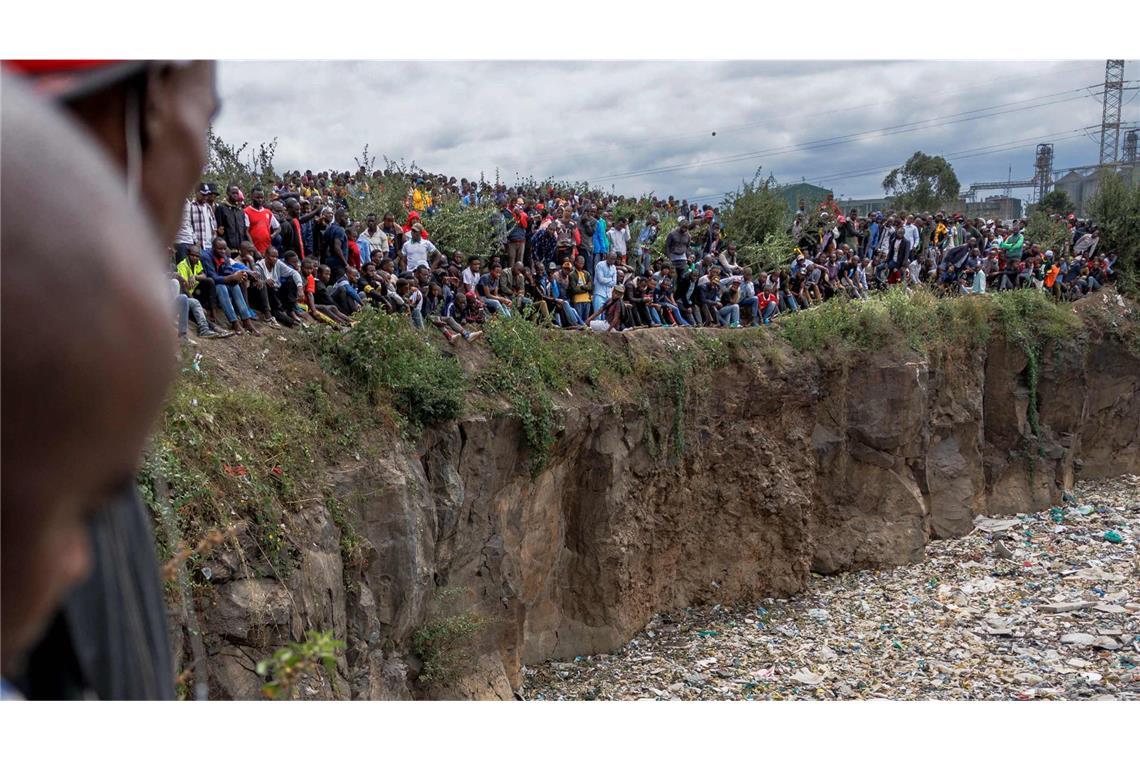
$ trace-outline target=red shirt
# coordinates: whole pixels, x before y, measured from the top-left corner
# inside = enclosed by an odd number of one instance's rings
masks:
[[[348,239],[348,262],[350,266],[358,270],[361,268],[361,254],[359,246],[354,240]]]
[[[249,232],[250,238],[258,252],[263,254],[270,245],[271,241],[271,226],[272,212],[267,208],[256,209],[251,206],[247,206],[243,209],[249,223]]]
[[[298,218],[293,218],[291,221],[296,234],[296,239],[299,249],[299,260],[303,261],[305,257],[305,252],[301,225]]]

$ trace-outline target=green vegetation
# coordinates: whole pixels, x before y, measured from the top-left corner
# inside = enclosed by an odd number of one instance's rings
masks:
[[[624,375],[629,369],[628,360],[595,336],[567,335],[547,331],[520,315],[514,314],[508,318],[494,318],[484,328],[485,339],[495,357],[495,362],[481,373],[476,380],[477,386],[489,394],[501,394],[511,405],[514,413],[522,422],[525,442],[530,452],[532,471],[540,471],[546,464],[559,423],[552,395],[583,381],[598,386],[604,379]]]
[[[737,247],[737,260],[740,265],[751,267],[754,274],[762,271],[769,272],[785,269],[795,256],[794,250],[797,243],[788,232],[782,230],[770,233],[759,243],[747,243]]]
[[[432,241],[440,250],[449,255],[454,251],[460,251],[464,256],[477,255],[487,260],[492,255],[499,252],[500,248],[497,244],[495,218],[499,211],[491,204],[473,208],[463,207],[457,198],[452,197],[441,203],[437,202],[436,209],[431,218],[424,222]]]
[[[1116,254],[1120,257],[1116,266],[1119,274],[1118,285],[1120,290],[1134,297],[1140,296],[1140,182],[1129,187],[1117,173],[1103,172],[1098,192],[1089,203],[1088,216],[1095,221],[1100,231],[1097,253]]]
[[[250,149],[248,142],[238,146],[227,143],[210,130],[208,137],[208,157],[206,169],[203,173],[203,181],[216,184],[223,199],[227,186],[236,184],[244,193],[248,193],[251,187],[260,183],[267,192],[275,185],[276,177],[273,165],[277,144],[277,138]],[[247,153],[248,159],[242,156]]]
[[[1027,420],[1035,437],[1040,435],[1037,390],[1041,359],[1046,348],[1050,342],[1059,342],[1072,337],[1081,323],[1079,319],[1071,310],[1055,302],[1047,296],[1033,289],[1028,289],[999,294],[994,300],[997,320],[1003,331],[1003,336],[1008,343],[1022,349],[1027,357],[1027,384],[1029,392]]]
[[[155,490],[155,478],[165,480],[180,534],[192,543],[214,528],[248,520],[247,535],[257,547],[253,562],[266,562],[279,577],[286,577],[296,565],[295,551],[283,527],[285,512],[300,503],[306,486],[317,477],[316,452],[312,449],[313,441],[323,440],[317,417],[304,412],[303,405],[274,393],[226,387],[206,373],[185,373],[175,385],[166,407],[160,432],[145,459],[139,475],[140,490],[158,518],[162,513]],[[170,557],[177,548],[159,543],[163,557]]]
[[[941,204],[956,198],[960,189],[960,184],[950,163],[940,156],[933,156],[917,151],[903,166],[892,170],[883,180],[882,187],[887,195],[894,198],[896,207],[912,209],[916,211],[925,211],[937,209]]]
[[[423,664],[418,679],[424,683],[449,683],[463,673],[469,662],[475,638],[486,627],[486,620],[476,613],[469,611],[427,622],[416,629],[412,636],[413,649]]]
[[[326,334],[322,347],[334,373],[346,376],[362,385],[374,402],[387,402],[404,422],[406,434],[416,435],[423,426],[448,421],[460,414],[467,389],[466,377],[454,356],[444,354],[425,331],[416,330],[405,316],[386,314],[370,309],[362,312],[358,323],[347,332]]]
[[[1068,226],[1064,221],[1051,219],[1048,213],[1039,209],[1033,212],[1028,218],[1025,233],[1025,238],[1039,245],[1042,251],[1051,250],[1060,255],[1071,236]]]
[[[1037,210],[1047,214],[1067,214],[1072,212],[1076,209],[1066,191],[1055,189],[1043,196],[1037,205]]]
[[[917,351],[930,350],[956,351],[980,349],[989,340],[992,321],[997,316],[1007,331],[1021,331],[1028,335],[1054,335],[1063,329],[1071,330],[1078,321],[1069,308],[1054,301],[1037,289],[1017,290],[978,297],[940,298],[925,290],[908,293],[900,288],[892,288],[884,293],[877,293],[866,299],[851,301],[837,297],[816,307],[777,320],[777,330],[793,349],[803,352],[832,352],[843,349],[875,350],[901,336],[909,347]]]
[[[741,248],[749,246],[748,251],[770,251],[781,246],[780,239],[769,239],[774,235],[784,232],[787,206],[773,178],[761,179],[761,168],[757,167],[753,180],[743,183],[740,191],[728,193],[721,204],[720,219],[725,237]],[[791,246],[786,246],[787,255],[781,263],[790,260]]]
[[[271,699],[290,699],[300,679],[306,675],[316,675],[322,666],[335,690],[336,654],[345,648],[345,642],[334,639],[332,631],[308,631],[304,643],[292,642],[280,648],[268,659],[257,662],[256,671],[257,675],[270,679],[262,688],[262,694]]]

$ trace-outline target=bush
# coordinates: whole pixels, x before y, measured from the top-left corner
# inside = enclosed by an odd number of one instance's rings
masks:
[[[249,147],[249,143],[244,143],[240,146],[226,143],[211,130],[208,136],[208,156],[207,165],[202,177],[203,181],[216,183],[223,197],[228,186],[235,184],[246,193],[256,184],[262,184],[268,192],[276,181],[276,175],[273,165],[277,144],[277,137],[268,143],[262,143],[250,151],[248,160],[242,157]]]
[[[415,432],[424,426],[453,419],[460,413],[467,388],[466,378],[455,357],[443,354],[423,333],[412,326],[405,315],[390,315],[369,309],[364,311],[358,323],[348,332],[327,334],[323,348],[338,370],[360,382],[375,400],[386,400],[410,426],[408,432]]]
[[[750,244],[763,245],[772,234],[783,232],[787,213],[786,201],[777,191],[776,182],[771,178],[760,180],[761,169],[758,167],[752,180],[743,184],[740,191],[727,194],[720,208],[720,220],[725,239],[741,246]]]
[[[1097,250],[1104,253],[1114,253],[1118,255],[1119,287],[1124,291],[1133,295],[1140,294],[1140,183],[1129,188],[1119,174],[1104,171],[1098,192],[1089,203],[1089,214],[1100,230],[1100,239]]]
[[[477,383],[486,393],[504,395],[523,424],[524,439],[530,452],[532,473],[540,471],[546,465],[559,422],[553,398],[555,392],[563,391],[581,380],[598,386],[605,378],[622,376],[631,370],[628,359],[603,340],[591,335],[565,335],[543,329],[517,312],[510,317],[494,317],[484,327],[485,338],[495,357],[493,365],[481,374]]]
[[[499,212],[493,204],[488,204],[475,208],[464,207],[457,199],[452,198],[441,205],[437,205],[435,212],[424,223],[435,246],[448,255],[453,251],[460,251],[464,256],[477,255],[486,260],[492,255],[500,253],[500,248],[496,239],[496,229],[495,218]]]
[[[795,242],[787,231],[781,230],[776,232],[769,233],[761,243],[750,243],[737,247],[737,261],[742,266],[748,266],[752,268],[754,274],[762,271],[769,272],[783,269],[789,267],[794,257]]]
[[[1043,251],[1052,250],[1059,256],[1064,249],[1065,245],[1070,239],[1070,233],[1067,225],[1061,220],[1051,219],[1047,213],[1039,210],[1032,213],[1028,219],[1025,231],[1025,239],[1037,244]]]
[[[422,683],[445,683],[453,680],[464,671],[475,637],[486,626],[486,621],[476,613],[464,612],[456,615],[424,623],[413,632],[412,641],[414,651],[424,664],[418,678]]]

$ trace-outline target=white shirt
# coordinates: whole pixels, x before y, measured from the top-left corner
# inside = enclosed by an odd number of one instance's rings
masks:
[[[608,229],[607,234],[611,243],[611,250],[620,256],[627,254],[628,244],[630,237],[628,229]]]
[[[268,269],[264,259],[256,261],[255,268],[259,275],[260,274],[263,279],[276,285],[280,285],[282,279],[287,277],[293,279],[299,290],[303,287],[303,283],[300,274],[287,265],[282,259],[277,259],[272,270]]]
[[[904,227],[904,237],[910,244],[912,251],[917,251],[920,241],[920,236],[916,225],[910,224],[906,224]]]
[[[469,291],[475,290],[482,273],[474,273],[469,266],[462,271],[462,281]]]
[[[428,240],[422,239],[418,242],[413,242],[410,240],[404,243],[402,252],[406,260],[406,271],[413,271],[421,264],[428,264],[428,258],[430,254],[435,253],[438,249]]]

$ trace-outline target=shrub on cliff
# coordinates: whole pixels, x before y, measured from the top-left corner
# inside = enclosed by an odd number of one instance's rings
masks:
[[[453,419],[460,413],[467,388],[466,378],[455,357],[442,353],[423,331],[414,329],[405,315],[389,315],[371,309],[363,311],[358,323],[348,332],[330,334],[323,339],[323,350],[333,365],[333,371],[345,375],[363,385],[374,400],[388,401],[396,413],[414,428]]]

